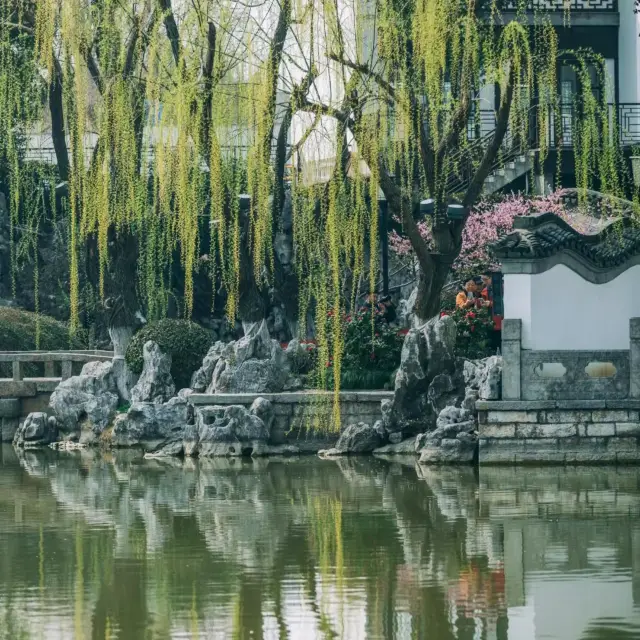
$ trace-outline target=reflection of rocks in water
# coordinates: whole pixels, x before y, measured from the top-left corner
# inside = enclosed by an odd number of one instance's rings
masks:
[[[224,637],[259,637],[262,628],[284,628],[305,616],[305,639],[321,637],[319,621],[341,638],[390,637],[389,626],[401,612],[407,626],[396,628],[398,640],[419,637],[467,639],[475,628],[484,637],[506,638],[505,631],[493,635],[489,628],[505,616],[505,606],[525,606],[536,572],[584,570],[640,575],[637,545],[640,535],[629,535],[630,520],[639,515],[638,470],[480,470],[480,481],[471,469],[428,468],[416,464],[415,458],[393,457],[389,460],[352,457],[322,462],[316,458],[248,460],[240,459],[142,459],[138,453],[85,451],[61,454],[47,451],[3,455],[3,494],[0,498],[0,533],[13,532],[20,517],[23,527],[0,558],[0,610],[12,584],[20,594],[36,594],[38,579],[60,604],[66,619],[80,593],[85,637],[105,638],[108,623],[113,637],[138,638],[149,628],[157,638],[205,636],[213,628]],[[38,544],[44,522],[43,547],[48,555],[40,576]],[[11,577],[22,562],[27,568],[23,582],[16,586]],[[565,511],[572,517],[546,519],[546,509],[559,516]]]

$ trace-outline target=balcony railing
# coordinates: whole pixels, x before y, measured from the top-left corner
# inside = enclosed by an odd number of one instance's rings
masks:
[[[609,105],[609,122],[611,127],[616,124],[620,143],[624,147],[640,145],[640,104],[632,103],[615,104]],[[559,118],[555,116],[550,117],[546,134],[548,143],[551,148],[560,147],[571,147],[574,142],[574,128],[576,120],[576,108],[574,104],[562,104],[560,108]],[[469,141],[474,141],[486,136],[495,129],[495,112],[490,110],[482,110],[477,114],[471,117],[467,127],[467,136]]]
[[[546,11],[553,12],[576,11],[593,11],[618,12],[618,0],[525,0],[525,8],[530,11]],[[503,10],[512,11],[517,11],[520,5],[519,0],[506,0],[502,5]]]

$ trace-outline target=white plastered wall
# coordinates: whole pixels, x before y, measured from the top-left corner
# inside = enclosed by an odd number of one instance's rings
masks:
[[[505,318],[522,320],[522,345],[524,349],[543,350],[606,350],[629,349],[629,318],[640,317],[640,265],[631,267],[609,283],[598,285],[592,284],[564,265],[557,265],[544,273],[532,275],[526,274],[504,274],[504,306]]]

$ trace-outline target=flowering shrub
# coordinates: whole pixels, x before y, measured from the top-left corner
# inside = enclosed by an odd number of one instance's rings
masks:
[[[463,231],[461,252],[453,267],[454,272],[464,278],[470,275],[476,275],[486,269],[499,267],[493,261],[487,250],[487,245],[497,240],[501,235],[510,231],[517,216],[531,215],[550,212],[555,214],[582,233],[588,232],[588,217],[578,209],[566,210],[562,199],[563,191],[558,190],[549,195],[540,197],[531,197],[520,194],[510,194],[499,198],[494,197],[483,200],[471,211]],[[390,234],[390,246],[397,254],[406,255],[412,251],[409,240],[400,236],[395,231]],[[419,223],[420,234],[428,241],[431,235],[430,219]]]
[[[345,389],[379,389],[390,383],[391,377],[399,365],[404,336],[384,320],[381,313],[375,309],[373,323],[370,310],[362,310],[352,315],[346,315],[343,320],[344,324],[344,343],[341,367],[341,387]],[[330,360],[326,365],[331,382],[333,374],[333,364]]]
[[[480,359],[492,355],[491,338],[494,324],[490,312],[484,308],[471,310],[465,309],[456,309],[450,312],[444,312],[440,315],[447,315],[453,318],[457,325],[456,348],[457,355],[469,359]]]

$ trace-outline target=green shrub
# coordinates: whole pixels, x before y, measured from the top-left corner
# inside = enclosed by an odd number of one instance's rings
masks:
[[[67,325],[52,318],[40,315],[38,319],[37,314],[19,309],[6,307],[0,307],[0,351],[25,351],[38,349],[43,350],[56,350],[85,349],[86,345],[83,334],[79,333],[72,338]],[[39,319],[39,345],[35,344]]]
[[[393,376],[399,365],[404,336],[395,328],[389,325],[377,310],[372,325],[371,310],[361,310],[352,315],[348,315],[343,319],[344,327],[344,348],[341,366],[341,389],[348,390],[380,389],[392,386]],[[333,386],[333,362],[326,362],[328,387]]]
[[[491,340],[494,324],[491,315],[487,309],[458,309],[445,313],[456,321],[457,328],[456,345],[456,354],[467,359],[481,359],[493,355]]]
[[[80,331],[71,338],[68,325],[47,316],[38,315],[21,309],[6,307],[0,307],[0,351],[25,351],[40,350],[61,351],[73,349],[86,349],[85,335]],[[28,365],[23,373],[27,377],[42,375],[37,365]],[[0,368],[0,377],[12,377],[11,364],[3,362]]]
[[[141,329],[133,336],[126,353],[126,361],[133,372],[137,374],[141,373],[143,366],[143,346],[150,339],[158,344],[162,352],[171,355],[172,359],[171,373],[177,389],[188,387],[193,373],[199,368],[213,341],[213,336],[209,331],[195,323],[185,320],[164,319],[159,321],[150,323]]]

